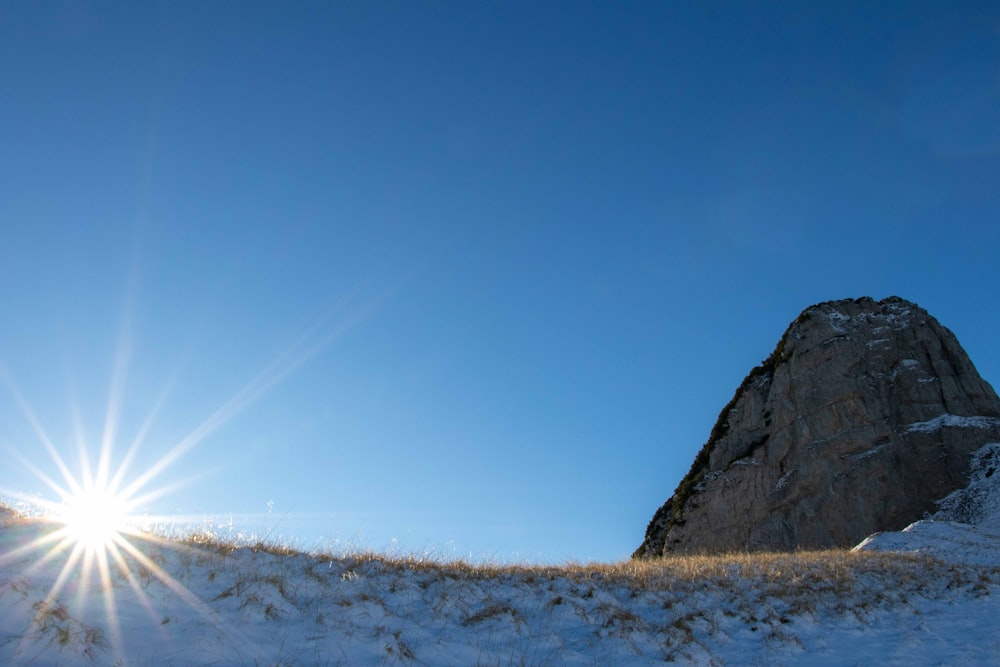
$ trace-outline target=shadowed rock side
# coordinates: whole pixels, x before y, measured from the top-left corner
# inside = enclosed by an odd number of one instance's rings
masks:
[[[852,546],[874,532],[899,530],[935,509],[935,502],[967,484],[971,454],[988,442],[1000,442],[1000,401],[991,386],[980,376],[953,334],[917,305],[895,296],[877,302],[869,298],[827,302],[807,308],[790,326],[769,358],[750,372],[720,416],[708,440],[670,499],[655,513],[635,557],[656,557],[671,553],[750,551]]]

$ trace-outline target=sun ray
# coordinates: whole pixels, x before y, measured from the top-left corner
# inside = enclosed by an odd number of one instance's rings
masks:
[[[85,610],[89,596],[95,567],[94,566],[96,555],[95,551],[87,546],[78,544],[78,546],[82,546],[82,563],[78,570],[78,584],[76,592],[76,608],[80,610]]]
[[[67,548],[68,542],[65,534],[60,531],[34,539],[30,542],[9,551],[0,554],[0,564],[4,564],[11,561],[15,560],[23,555],[37,550],[52,542],[62,542],[54,548],[49,550],[41,559],[35,561],[25,572],[30,573],[42,567],[58,555]]]
[[[282,352],[219,408],[188,434],[179,440],[177,444],[126,488],[124,494],[130,495],[153,479],[188,451],[241,412],[339,337],[365,320],[395,293],[402,281],[390,287],[334,326],[330,326],[331,321],[350,296],[340,299],[327,312],[308,327]]]
[[[61,607],[60,599],[72,579],[76,588],[71,609],[85,614],[95,600],[92,596],[96,588],[103,608],[110,645],[115,656],[124,656],[124,638],[121,631],[113,574],[116,570],[124,578],[149,617],[153,627],[157,627],[155,611],[151,600],[126,559],[126,555],[209,622],[216,626],[234,644],[249,641],[240,630],[230,625],[199,598],[131,542],[137,540],[173,550],[198,550],[188,545],[132,530],[124,530],[111,536],[106,544],[97,544],[77,539],[70,528],[64,525],[48,531],[43,535],[20,547],[0,554],[0,564],[37,553],[39,557],[33,558],[22,574],[27,577],[44,568],[56,558],[63,557],[58,573],[43,599],[44,610]],[[22,638],[22,650],[26,649],[25,643],[33,633],[26,632]],[[44,523],[57,523],[53,520],[38,520]]]
[[[159,486],[146,492],[141,495],[137,495],[130,497],[129,504],[133,509],[145,506],[165,496],[172,494],[180,489],[192,485],[200,479],[213,477],[218,471],[229,467],[229,465],[221,465],[213,468],[204,470],[167,485]]]
[[[81,544],[77,543],[71,546],[70,550],[70,554],[63,566],[57,578],[46,597],[46,601],[51,602],[56,599],[70,577],[76,569],[77,562],[85,555],[85,549]]]
[[[107,558],[108,554],[117,550],[113,540],[106,549],[101,549],[97,555],[99,560],[98,569],[101,581],[107,624],[110,631],[110,643],[115,654],[123,655],[123,642],[117,607],[117,602],[114,592],[113,584]]]
[[[81,412],[77,398],[76,391],[71,389],[70,406],[72,422],[73,422],[74,436],[77,446],[78,456],[81,469],[80,476],[84,479],[90,478],[92,474],[90,463],[90,458],[87,453],[87,445]]]
[[[127,375],[128,360],[131,352],[130,338],[125,330],[127,325],[123,324],[123,330],[119,338],[109,392],[108,401],[105,417],[104,429],[101,442],[96,479],[96,483],[101,486],[105,486],[110,478],[110,470],[112,450],[120,415],[121,401]]]
[[[41,482],[47,486],[62,500],[71,496],[72,492],[66,489],[60,485],[15,449],[8,447],[6,449],[8,455],[12,458],[16,460],[30,472],[34,474]],[[58,505],[55,503],[42,501],[17,493],[10,494],[29,504],[34,504],[41,502],[45,508],[50,510]]]
[[[35,431],[40,440],[59,470],[67,484],[73,492],[79,492],[79,486],[76,480],[39,421],[31,408],[23,397],[13,378],[4,366],[0,363],[0,373],[4,378],[20,409]]]
[[[108,400],[100,449],[96,482],[98,486],[106,487],[110,476],[111,455],[119,423],[121,403],[128,372],[129,361],[132,353],[131,322],[140,275],[141,240],[144,224],[143,219],[137,218],[133,229],[128,263],[126,271],[125,290],[108,396]]]
[[[244,633],[230,624],[219,614],[206,605],[202,600],[170,575],[163,568],[140,551],[126,539],[117,543],[149,571],[175,594],[217,627],[224,630],[228,634],[238,637],[244,637]]]
[[[172,390],[177,378],[177,371],[175,370],[161,391],[148,415],[139,428],[109,484],[109,489],[116,493],[123,481],[124,477],[140,447],[143,443],[156,418],[166,402]]]
[[[9,448],[12,456],[56,495],[53,501],[13,494],[43,511],[54,526],[24,545],[0,554],[0,563],[31,557],[24,570],[26,576],[47,567],[53,579],[43,602],[47,605],[62,605],[60,597],[70,596],[70,604],[87,614],[93,605],[102,605],[112,651],[117,658],[126,655],[120,617],[122,606],[115,584],[123,578],[154,627],[158,626],[149,584],[153,579],[219,629],[238,653],[240,644],[252,641],[238,628],[233,627],[145,552],[136,545],[143,543],[151,548],[203,552],[199,547],[146,533],[151,521],[163,520],[164,525],[177,525],[184,517],[143,513],[142,524],[132,513],[214,471],[153,487],[151,483],[176,461],[254,403],[327,346],[371,315],[398,288],[397,284],[367,302],[353,301],[360,287],[332,304],[247,382],[150,465],[133,475],[129,472],[172,389],[179,372],[175,369],[121,457],[115,446],[120,436],[122,411],[132,347],[128,324],[136,274],[131,273],[112,371],[96,461],[91,455],[77,393],[71,390],[70,405],[75,447],[79,456],[79,474],[74,474],[5,366],[0,363],[0,372],[22,413],[59,473],[53,477],[21,453],[23,448]]]
[[[124,557],[121,552],[122,548],[120,543],[117,539],[112,547],[109,551],[118,568],[120,573],[124,576],[135,593],[141,604],[147,612],[151,621],[155,625],[159,619],[156,617],[156,613],[152,606],[151,600],[132,570],[128,565]],[[159,542],[155,540],[146,540],[155,543]],[[145,539],[142,535],[140,539]]]

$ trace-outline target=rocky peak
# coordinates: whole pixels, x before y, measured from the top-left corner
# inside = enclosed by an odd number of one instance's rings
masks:
[[[720,414],[707,442],[669,500],[655,513],[636,556],[649,557],[672,552],[770,550],[850,546],[875,531],[899,529],[934,509],[934,502],[967,483],[970,454],[988,442],[1000,440],[1000,399],[978,372],[952,333],[917,305],[895,296],[878,301],[866,298],[821,303],[808,308],[793,321],[770,356],[750,372]]]

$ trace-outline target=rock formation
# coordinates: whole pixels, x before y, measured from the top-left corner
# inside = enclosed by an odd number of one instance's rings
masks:
[[[873,532],[899,530],[935,510],[935,502],[969,483],[970,456],[989,442],[1000,442],[1000,398],[980,376],[953,334],[917,305],[894,296],[877,302],[869,298],[826,302],[808,308],[790,325],[772,354],[745,378],[730,403],[723,409],[710,437],[670,499],[655,513],[635,557],[654,557],[672,553],[784,550],[852,546]]]

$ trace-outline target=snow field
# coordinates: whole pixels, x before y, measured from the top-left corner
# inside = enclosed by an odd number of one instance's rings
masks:
[[[16,552],[52,528],[42,522],[12,520],[0,533],[0,661],[7,664],[190,665],[644,665],[672,662],[715,665],[738,664],[997,664],[1000,647],[1000,568],[997,564],[951,563],[926,556],[870,551],[670,558],[660,562],[551,566],[495,566],[361,553],[337,558],[260,544],[238,546],[203,537],[185,542],[130,539],[147,561],[125,554],[129,575],[116,566],[105,583],[93,575],[86,590],[82,568],[74,568],[55,597],[48,595],[63,571],[67,551],[41,563],[51,544]]]

